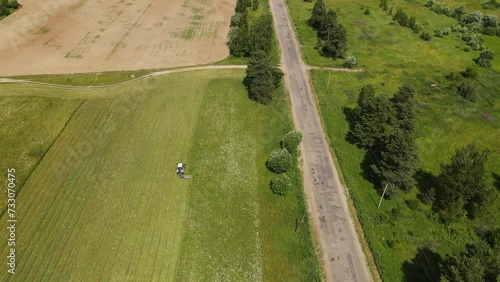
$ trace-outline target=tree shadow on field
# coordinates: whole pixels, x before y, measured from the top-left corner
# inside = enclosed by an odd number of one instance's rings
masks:
[[[372,166],[375,164],[375,161],[368,152],[365,152],[364,158],[362,162],[360,164],[361,172],[361,176],[362,174],[363,178],[372,183],[375,185],[378,186],[378,181],[377,176],[374,171]],[[379,189],[377,187],[377,190],[381,190]]]
[[[495,188],[499,191],[500,191],[500,175],[496,174],[497,173],[492,173],[492,176],[494,180],[493,184]]]
[[[429,172],[419,169],[415,174],[415,180],[417,181],[417,185],[419,192],[416,197],[423,203],[426,204],[432,204],[435,209],[434,201],[435,202],[436,193],[438,192],[438,177]]]
[[[353,134],[356,122],[355,117],[356,117],[354,109],[347,107],[343,107],[342,109],[346,120],[349,126],[349,130],[346,135],[345,140],[349,143],[358,146],[356,147],[365,151],[364,159],[360,164],[361,171],[360,175],[366,180],[372,183],[377,191],[380,196],[383,192],[383,188],[378,177],[375,173],[373,169],[373,165],[377,165],[377,161],[371,152],[367,150],[359,144],[359,140]]]
[[[354,131],[355,123],[355,118],[354,109],[346,107],[343,107],[343,113],[345,116],[346,121],[347,121],[349,126],[349,130],[347,134],[346,135],[345,140],[351,144],[355,144],[359,147],[357,138],[354,136],[352,132]]]
[[[431,282],[436,282],[440,280],[440,265],[443,261],[440,255],[427,247],[423,247],[418,249],[416,254],[414,258],[410,261],[405,261],[402,266],[404,275],[403,281],[414,282],[422,282],[426,281]]]

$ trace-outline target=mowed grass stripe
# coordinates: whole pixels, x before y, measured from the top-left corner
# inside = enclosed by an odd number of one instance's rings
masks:
[[[75,232],[74,229],[79,219],[67,222],[72,218],[67,215],[68,209],[76,210],[74,208],[80,207],[79,212],[74,214],[81,215],[83,208],[79,201],[81,202],[83,190],[60,189],[64,194],[56,196],[71,202],[66,202],[62,205],[56,203],[56,208],[52,208],[47,209],[52,213],[47,213],[47,217],[60,224],[65,226],[65,228],[62,232],[69,235]],[[93,105],[93,111],[98,110],[98,116],[94,119],[87,119],[89,116],[85,114],[85,107],[83,107],[83,111],[81,111],[75,115],[78,120],[83,118],[85,122],[76,125],[77,127],[76,132],[80,132],[82,136],[71,136],[81,140],[85,138],[85,134],[102,118],[101,116],[105,117],[109,116],[110,109],[103,107],[95,107],[98,105]],[[85,173],[85,175],[79,174],[73,177],[74,185],[76,187],[91,185],[94,183],[89,183],[89,175],[95,174],[95,171],[86,170],[78,172]],[[58,246],[65,248],[67,241],[53,241],[49,252]],[[52,260],[55,260],[61,262],[56,256],[51,256],[50,259],[44,259],[45,264],[42,267],[46,268],[53,263]],[[47,238],[64,238],[54,229],[52,233],[45,234]],[[56,177],[55,180],[65,182],[68,178],[63,180]],[[65,160],[64,155],[58,160]],[[36,259],[41,259],[40,256],[35,255]],[[92,195],[87,196],[90,198],[95,197]],[[84,106],[88,107],[88,103]],[[68,126],[76,126],[72,124]],[[39,241],[35,238],[35,242]],[[40,239],[40,241],[44,241],[44,239]],[[62,150],[64,153],[66,150]],[[74,225],[68,225],[72,223]],[[34,263],[37,264],[36,260]]]
[[[199,279],[213,280],[253,281],[262,279],[262,253],[260,244],[257,191],[258,182],[256,156],[258,142],[256,133],[259,125],[257,117],[261,108],[249,100],[241,85],[241,77],[232,82],[220,79],[212,81],[204,99],[197,126],[190,159],[193,159],[192,171],[193,175],[186,226],[182,243],[182,256],[175,280],[188,281]]]
[[[186,160],[198,109],[207,81],[219,75],[221,71],[175,75],[142,83],[154,84],[146,98],[126,114],[113,112],[114,102],[119,98],[89,100],[69,124],[27,183],[24,191],[18,197],[18,205],[27,207],[20,216],[19,234],[26,234],[20,238],[18,256],[26,259],[19,266],[21,276],[29,280],[44,280],[56,281],[78,279],[118,280],[140,278],[156,280],[172,280],[185,211],[185,203],[190,182],[179,179],[175,176],[174,167],[177,160]],[[100,132],[115,129],[93,140],[95,147],[88,155],[78,159],[78,164],[67,172],[59,173],[63,180],[58,180],[52,165],[57,164],[67,156],[65,149],[74,147],[84,140],[89,129]],[[138,91],[144,89],[135,84],[127,87]],[[38,95],[44,96],[42,87],[37,87]],[[107,91],[124,91],[118,87]],[[198,84],[192,82],[193,78],[197,78]],[[64,91],[52,89],[48,91]]]
[[[43,219],[50,218],[54,215],[58,217],[65,214],[64,212],[59,209],[69,206],[66,202],[62,205],[54,201],[50,201],[50,206],[46,207],[45,211],[36,209],[33,211],[38,214],[39,213],[43,215]],[[37,190],[28,193],[43,193],[46,195],[35,195],[31,199],[27,204],[27,206],[36,208],[37,207],[43,208],[42,204],[37,206],[38,199],[47,197],[50,190],[41,189]],[[58,193],[54,196],[57,198],[59,197],[71,200],[77,198],[67,194],[73,192],[77,192],[80,190],[73,190],[61,189],[54,192]],[[50,183],[56,181],[60,181],[57,177],[51,178],[47,178],[43,176],[41,179],[37,180],[35,175],[35,181],[39,181],[40,185],[50,185]],[[43,258],[32,253],[30,253],[28,258],[27,263],[30,263],[30,259],[32,258],[39,261],[44,261],[47,265],[54,257],[47,258]],[[38,236],[43,236],[43,233],[38,233],[33,239],[32,244],[44,240]],[[22,224],[30,225],[34,219],[36,218],[32,217],[27,219],[30,221]],[[55,234],[55,230],[52,229],[53,233],[46,234],[49,236],[60,236],[60,234]],[[75,118],[81,117],[81,112],[75,113]],[[94,121],[91,119],[86,119],[87,125]],[[60,156],[59,160],[64,160],[64,155]],[[70,120],[69,128],[74,126]],[[57,153],[61,153],[66,151],[57,151]],[[53,242],[53,244],[61,244],[58,242]],[[55,220],[58,221],[57,217]]]

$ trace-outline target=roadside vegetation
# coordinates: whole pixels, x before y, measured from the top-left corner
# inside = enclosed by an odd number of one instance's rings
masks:
[[[0,0],[0,20],[5,17],[9,15],[14,12],[14,11],[20,7],[20,5],[17,0]]]
[[[368,1],[360,4],[342,0],[324,2],[335,10],[338,20],[347,30],[349,50],[348,54],[354,56],[364,71],[359,73],[345,73],[314,70],[311,73],[331,145],[354,203],[366,237],[383,281],[480,281],[497,281],[500,249],[496,240],[500,223],[499,174],[500,170],[499,131],[498,91],[500,78],[500,66],[498,57],[500,38],[483,32],[498,15],[499,10],[484,10],[479,2],[447,1],[447,5],[454,8],[464,4],[465,12],[460,19],[437,13],[425,6],[426,1]],[[314,4],[298,0],[287,0],[306,62],[310,65],[342,66],[343,62],[319,56],[315,48],[316,31],[308,25],[307,14],[313,11]],[[405,86],[412,91],[405,104],[413,115],[414,132],[406,137],[399,134],[403,117],[394,117],[394,101]],[[480,15],[477,10],[483,15],[476,33],[481,40],[473,44],[464,39],[464,28],[470,29],[467,18]],[[384,188],[387,188],[385,198],[377,209]],[[408,22],[419,27],[417,32],[408,26]],[[428,33],[431,39],[422,38],[422,33]]]
[[[231,17],[230,30],[228,36],[228,40],[227,44],[230,51],[230,56],[221,62],[225,64],[246,64],[254,51],[260,50],[268,54],[273,64],[279,63],[279,48],[275,36],[273,21],[268,2],[259,0],[238,0],[235,9],[235,14]]]

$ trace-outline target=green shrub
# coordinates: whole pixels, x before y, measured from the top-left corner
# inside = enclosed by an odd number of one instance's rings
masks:
[[[288,149],[276,149],[274,150],[273,150],[268,159],[266,163],[267,168],[272,171],[279,174],[287,171],[291,168],[293,163],[291,154],[286,150]]]
[[[420,38],[426,41],[427,41],[431,40],[432,36],[430,33],[426,32],[422,32],[420,36]]]
[[[370,9],[366,9],[364,12],[365,15],[370,15]]]
[[[275,179],[271,180],[270,185],[272,192],[278,195],[280,195],[285,196],[287,192],[291,189],[291,182],[289,177],[285,174],[278,175]]]
[[[494,52],[490,50],[485,50],[480,53],[479,57],[474,59],[474,62],[479,66],[487,68],[491,66],[491,63],[495,56]]]
[[[409,199],[411,200],[406,200],[405,202],[409,209],[410,208],[412,210],[418,210],[419,208],[419,201],[415,199]]]
[[[472,79],[476,78],[476,77],[478,73],[477,69],[473,66],[470,66],[466,68],[465,71],[461,72],[461,75],[466,78],[470,78]]]
[[[460,85],[459,85],[457,89],[457,93],[465,99],[470,101],[474,102],[477,100],[477,96],[478,96],[476,88],[470,83],[469,82],[465,82]]]
[[[344,67],[351,68],[355,67],[357,64],[357,59],[353,56],[348,56],[346,59],[345,64],[344,62]]]
[[[293,153],[297,152],[297,148],[300,143],[302,140],[302,135],[300,132],[296,131],[291,131],[284,135],[284,136],[281,142],[281,147],[285,149],[289,152],[293,154]]]

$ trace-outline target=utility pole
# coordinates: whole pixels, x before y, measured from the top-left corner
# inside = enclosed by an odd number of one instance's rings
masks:
[[[386,184],[386,185],[385,187],[382,195],[377,208],[379,208],[381,204],[385,194],[388,186],[390,184]]]

